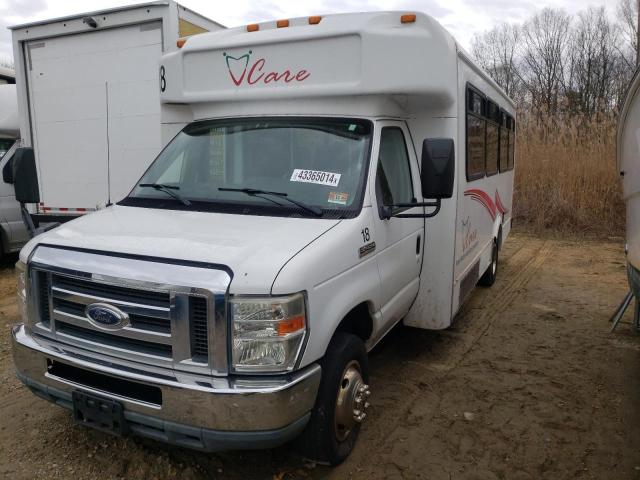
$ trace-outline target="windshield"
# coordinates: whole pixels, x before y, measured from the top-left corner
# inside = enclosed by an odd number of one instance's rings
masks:
[[[262,215],[299,216],[316,216],[345,218],[357,215],[361,207],[371,140],[372,123],[364,120],[320,118],[286,118],[230,119],[192,123],[173,139],[154,162],[128,197],[120,204],[172,209],[210,211]]]

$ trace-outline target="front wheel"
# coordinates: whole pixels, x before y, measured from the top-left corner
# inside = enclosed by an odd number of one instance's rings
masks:
[[[498,244],[496,240],[494,240],[492,250],[492,255],[491,262],[489,266],[486,271],[480,279],[478,283],[482,286],[487,287],[491,287],[494,283],[496,279],[498,266]]]
[[[300,440],[304,455],[317,462],[332,465],[337,465],[344,461],[353,449],[362,423],[366,417],[366,410],[369,406],[368,398],[370,397],[368,363],[365,347],[361,339],[352,334],[337,332],[331,342],[322,363],[322,376],[315,405],[309,422]]]

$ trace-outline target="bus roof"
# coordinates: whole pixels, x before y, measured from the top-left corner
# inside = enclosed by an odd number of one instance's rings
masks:
[[[417,106],[426,104],[445,108],[453,104],[457,97],[457,70],[458,54],[463,61],[473,63],[462,51],[449,33],[433,17],[420,13],[408,16],[404,12],[376,12],[328,15],[321,17],[304,17],[281,21],[272,21],[189,37],[182,48],[162,57],[161,99],[166,103],[183,103],[292,99],[363,95],[404,95]],[[482,74],[508,102],[513,103],[487,75]]]

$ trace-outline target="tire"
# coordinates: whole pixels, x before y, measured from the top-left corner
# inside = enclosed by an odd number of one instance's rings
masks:
[[[480,279],[478,283],[480,286],[487,287],[491,287],[494,283],[496,279],[497,275],[498,267],[498,256],[499,258],[497,241],[494,238],[492,249],[492,259],[490,265]]]
[[[369,378],[368,361],[364,344],[360,338],[352,334],[341,332],[337,332],[332,339],[322,362],[322,376],[315,405],[312,411],[310,420],[300,438],[300,446],[304,456],[318,463],[332,465],[338,465],[346,459],[353,449],[359,433],[362,421],[366,416],[365,410],[369,406],[366,400],[370,393],[368,385]],[[354,409],[358,410],[362,416],[359,420],[355,419]]]

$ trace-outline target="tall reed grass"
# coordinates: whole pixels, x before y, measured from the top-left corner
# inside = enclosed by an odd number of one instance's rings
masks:
[[[550,230],[562,233],[618,236],[624,234],[625,220],[625,210],[622,198],[621,184],[616,168],[616,124],[614,116],[607,115],[592,119],[574,117],[563,119],[520,115],[517,132],[515,189],[514,194],[514,224],[539,231]]]

